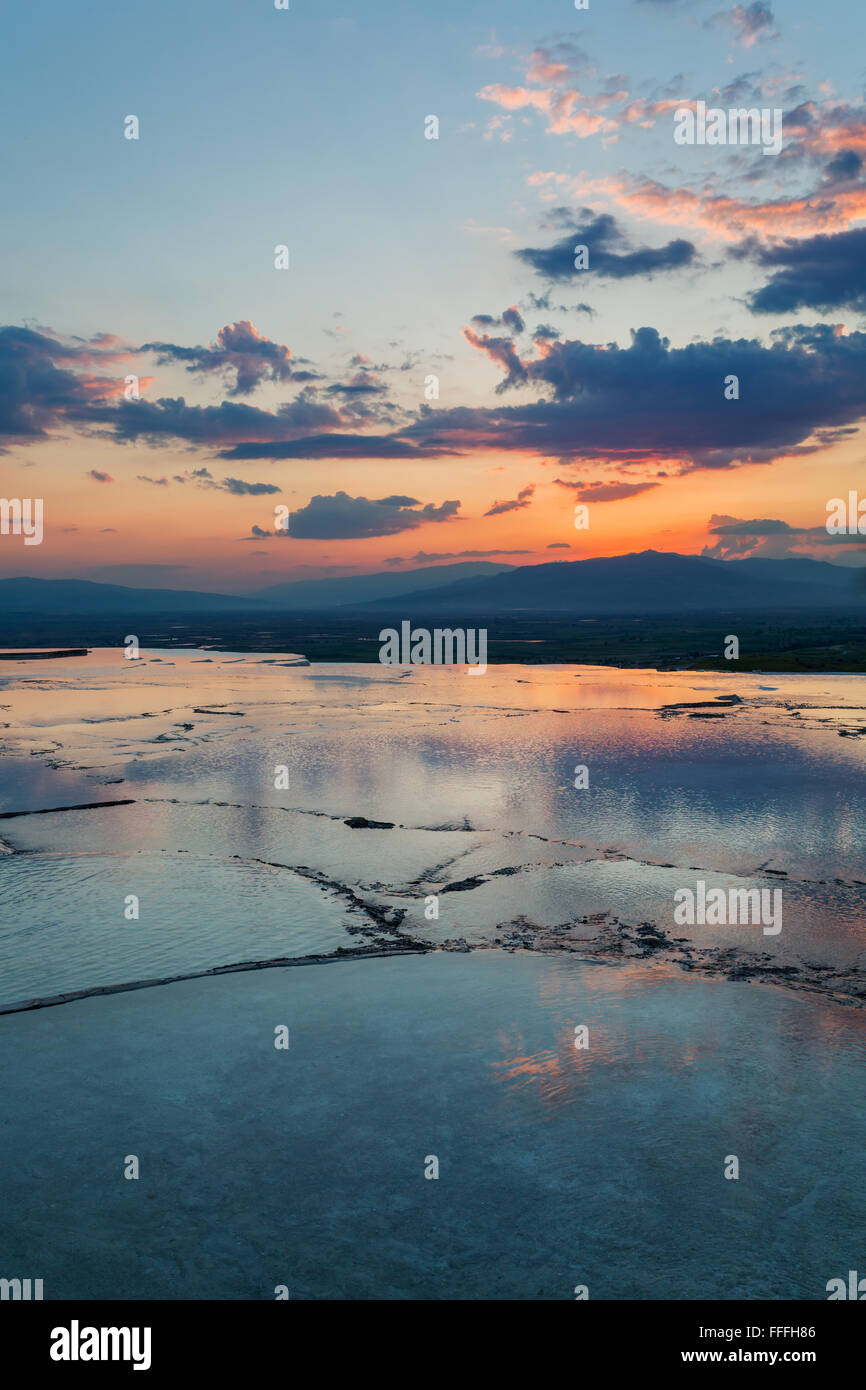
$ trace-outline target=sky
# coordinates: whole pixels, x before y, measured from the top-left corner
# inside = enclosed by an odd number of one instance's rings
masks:
[[[653,549],[722,557],[807,555],[844,564],[864,563],[864,537],[827,534],[827,502],[865,488],[861,431],[866,412],[866,22],[849,1],[731,4],[716,0],[532,0],[364,1],[187,0],[131,9],[101,0],[75,6],[9,6],[0,69],[0,175],[6,196],[0,236],[0,495],[43,500],[43,543],[0,534],[0,573],[242,593],[279,582],[483,558],[521,565]],[[685,117],[701,104],[724,113],[721,143],[680,143]],[[738,141],[726,113],[745,108],[767,113],[756,143]],[[781,148],[770,152],[770,133],[780,118]]]

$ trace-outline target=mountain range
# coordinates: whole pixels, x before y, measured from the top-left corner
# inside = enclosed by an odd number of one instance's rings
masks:
[[[806,558],[722,560],[648,550],[622,556],[524,566],[490,577],[461,580],[435,590],[434,594],[410,594],[400,598],[406,616],[433,610],[453,617],[470,614],[481,620],[486,614],[539,612],[583,616],[694,613],[716,611],[769,612],[856,608],[866,601],[866,568],[845,567]],[[379,599],[365,607],[393,610],[393,602]]]
[[[284,611],[342,607],[440,588],[451,583],[491,576],[513,569],[511,565],[486,561],[472,561],[436,566],[429,566],[402,572],[388,572],[331,579],[285,582],[252,591],[253,597],[278,606]]]
[[[585,616],[728,612],[852,610],[866,602],[866,567],[848,567],[806,558],[724,560],[650,550],[621,556],[520,566],[475,562],[335,579],[289,582],[238,595],[182,590],[137,588],[79,580],[50,580],[19,577],[0,580],[0,617],[27,614],[157,614],[294,613],[340,610],[359,615],[388,613],[394,619],[423,613],[448,619],[469,615],[479,622],[496,613],[539,613]]]

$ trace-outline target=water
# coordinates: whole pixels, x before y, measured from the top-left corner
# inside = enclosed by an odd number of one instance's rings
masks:
[[[238,861],[148,854],[135,856],[82,854],[11,856],[2,864],[0,883],[0,1004],[144,979],[169,977],[240,962],[351,949],[361,941],[346,929],[352,923],[337,895],[296,875]]]
[[[0,1043],[9,1068],[2,1164],[7,1262],[45,1277],[45,1297],[273,1299],[276,1285],[287,1285],[292,1299],[470,1298],[573,1299],[575,1285],[588,1285],[590,1299],[825,1298],[827,1280],[859,1265],[866,1195],[853,1176],[866,1136],[862,1104],[863,1039],[851,1011],[741,984],[690,981],[669,971],[491,952],[328,964],[195,981],[0,1018]],[[274,1026],[290,1027],[290,1049],[274,1049]],[[589,1049],[573,1048],[575,1024],[589,1027]],[[124,1160],[139,1158],[139,1180],[123,1180]],[[739,1180],[722,1176],[729,1155],[740,1158]],[[430,1156],[439,1158],[438,1180],[423,1177]]]
[[[10,1082],[0,1166],[9,1259],[45,1278],[47,1297],[272,1298],[279,1283],[301,1298],[572,1298],[575,1284],[589,1284],[591,1298],[824,1298],[827,1280],[858,1266],[864,1197],[850,1175],[862,1152],[863,968],[866,958],[865,679],[499,667],[478,679],[440,668],[280,667],[251,655],[168,652],[135,664],[106,651],[49,663],[4,663],[0,693],[0,810],[0,873],[0,1006],[289,957],[298,965],[192,979],[0,1016],[0,1041]],[[673,893],[701,878],[709,885],[782,888],[785,925],[777,937],[754,925],[675,927]],[[142,1162],[139,1182],[122,1179],[123,1158],[134,1152]],[[574,1025],[590,1027],[589,1050],[574,1049]],[[722,1177],[730,1154],[740,1159],[739,1181]],[[274,1049],[277,1027],[290,1028],[289,1051]],[[422,1176],[428,1155],[440,1160],[438,1181]],[[589,787],[574,787],[575,766],[589,768]]]
[[[324,953],[381,940],[383,916],[414,941],[512,945],[514,923],[529,925],[544,950],[572,948],[599,933],[581,920],[607,914],[634,928],[650,922],[670,937],[690,937],[697,948],[772,960],[806,985],[860,999],[866,951],[866,742],[858,736],[866,709],[866,678],[697,675],[590,668],[493,667],[482,679],[442,668],[286,667],[253,655],[168,651],[129,663],[118,649],[81,658],[5,665],[0,681],[4,720],[0,783],[2,807],[19,812],[118,799],[134,804],[1,820],[0,835],[19,853],[0,859],[0,1002],[283,955]],[[675,931],[673,894],[701,878],[711,886],[784,887],[784,930],[772,940],[752,925]],[[131,929],[121,913],[130,892],[143,900],[140,921]],[[391,829],[351,828],[353,816],[386,822]],[[588,768],[589,787],[574,788],[576,766]],[[428,917],[429,895],[438,895],[438,918]],[[346,908],[358,935],[346,934]]]

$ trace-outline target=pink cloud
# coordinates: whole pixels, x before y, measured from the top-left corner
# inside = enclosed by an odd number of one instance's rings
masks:
[[[612,94],[591,98],[574,89],[558,92],[550,88],[534,89],[525,86],[509,87],[502,84],[492,84],[480,90],[478,96],[509,111],[534,109],[548,117],[547,132],[557,134],[572,133],[583,139],[600,131],[611,132],[617,129],[617,124],[592,108],[605,108],[614,99]]]
[[[660,224],[699,227],[720,240],[734,241],[751,232],[767,236],[792,236],[845,229],[853,222],[866,215],[866,188],[861,186],[832,193],[812,193],[769,200],[752,200],[685,188],[671,188],[649,178],[622,175],[598,179],[570,176],[548,171],[538,171],[529,176],[529,184],[541,190],[541,196],[549,201],[565,192],[574,199],[592,206],[607,206],[611,201],[637,216]]]

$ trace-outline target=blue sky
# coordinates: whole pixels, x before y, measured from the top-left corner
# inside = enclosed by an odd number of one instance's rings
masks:
[[[766,279],[752,241],[848,234],[863,225],[860,175],[847,181],[829,216],[819,209],[827,166],[850,116],[856,150],[863,133],[863,19],[848,5],[681,3],[674,0],[591,0],[588,12],[561,1],[422,4],[293,0],[287,13],[261,3],[154,3],[136,12],[97,0],[85,6],[15,7],[4,44],[0,165],[7,196],[0,245],[3,322],[77,341],[115,334],[126,344],[210,345],[223,325],[249,321],[264,339],[287,346],[331,384],[348,379],[357,353],[381,366],[394,412],[418,412],[428,371],[440,376],[440,408],[492,408],[503,380],[495,358],[462,334],[473,318],[518,304],[528,331],[551,324],[563,340],[630,346],[632,331],[649,325],[675,349],[721,337],[769,340],[774,328],[846,321],[846,332],[859,326],[857,303],[758,317],[747,300]],[[371,498],[408,491],[426,506],[460,496],[475,548],[521,548],[511,522],[481,527],[485,507],[532,484],[530,556],[541,559],[560,499],[526,453],[498,458],[481,433],[468,459],[411,461],[404,476],[380,461],[257,466],[248,477],[275,479],[292,507],[305,507],[314,494]],[[72,424],[69,417],[34,438],[9,438],[7,493],[24,490],[14,471],[43,466],[53,483],[57,516],[93,468],[129,491],[124,509],[158,517],[137,478],[213,466],[213,448],[189,461],[190,439],[161,440],[158,459],[142,459],[153,441],[130,445]],[[624,250],[657,249],[685,237],[695,251],[680,271],[549,285],[515,252],[552,245],[563,233],[558,207],[581,226],[581,209],[613,218]],[[794,123],[782,158],[762,158],[760,151],[675,146],[668,103],[723,99],[729,84],[739,105],[781,106]],[[794,525],[808,525],[832,490],[858,478],[852,444],[839,436],[842,453],[814,498],[804,499],[802,462],[779,454],[772,483],[745,457],[739,478],[727,472],[718,514],[757,517],[758,495]],[[394,552],[389,545],[342,545],[322,559],[309,544],[265,546],[261,583],[312,564],[375,569]],[[695,480],[690,504],[671,486],[653,526],[682,548],[699,549],[720,478]],[[217,405],[225,383],[171,362],[140,364],[159,396]],[[610,120],[610,130],[553,133],[537,97],[574,89],[577,106]],[[591,542],[596,553],[619,549],[640,527],[633,498],[609,505]],[[697,208],[665,221],[666,195],[681,189],[694,199],[731,198],[746,212],[735,230]],[[198,550],[198,513],[177,529],[178,567],[191,566],[208,587],[219,587],[220,561]],[[29,562],[77,572],[123,563],[119,554],[74,553],[60,538]],[[237,500],[219,516],[223,549],[268,516]],[[287,398],[283,383],[263,380],[251,404],[273,412]],[[589,481],[597,483],[623,462],[594,450]],[[445,525],[407,538],[406,555],[444,539]],[[853,409],[849,401],[812,424],[849,427]],[[811,198],[808,211],[773,211],[774,199]],[[96,488],[116,537],[119,500]],[[291,270],[274,271],[273,247],[290,246]],[[552,80],[527,75],[557,62],[571,71]],[[490,93],[531,92],[530,104],[514,106]],[[139,116],[141,139],[122,138],[126,115]],[[424,117],[439,117],[440,139],[424,139]],[[647,179],[664,192],[651,207],[644,193]],[[795,114],[806,106],[815,112],[805,133]],[[65,483],[55,472],[61,453],[71,459]],[[552,308],[534,311],[531,296],[548,297]],[[455,534],[441,551],[468,548]],[[537,389],[511,379],[509,393]],[[154,565],[173,565],[163,548]]]

